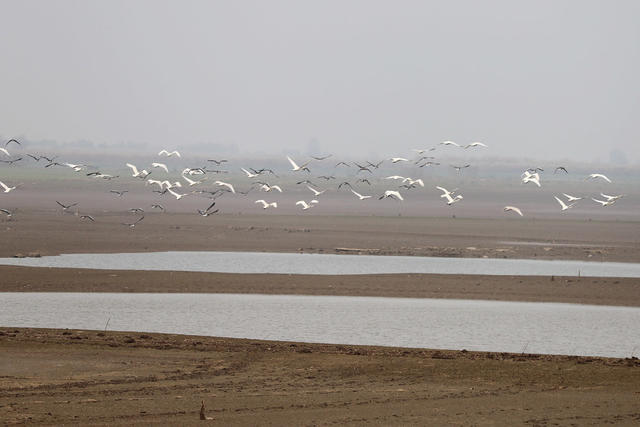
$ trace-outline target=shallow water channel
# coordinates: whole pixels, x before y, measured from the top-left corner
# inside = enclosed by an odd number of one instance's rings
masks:
[[[0,258],[0,265],[128,270],[198,271],[202,272],[296,274],[331,275],[423,273],[427,274],[508,275],[622,277],[640,278],[640,263],[591,262],[585,261],[475,258],[351,255],[248,252],[148,252],[142,253],[90,254],[67,254],[37,258]]]
[[[102,330],[116,330],[172,333],[257,339],[447,349],[625,357],[640,355],[640,308],[550,303],[535,303],[470,300],[321,296],[210,294],[35,293],[0,293],[0,326],[16,327],[72,328]]]

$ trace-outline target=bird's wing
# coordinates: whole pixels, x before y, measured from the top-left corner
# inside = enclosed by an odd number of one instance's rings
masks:
[[[2,186],[5,190],[9,190],[9,187],[7,185],[0,181],[0,186]]]
[[[161,168],[168,172],[168,168],[167,168],[166,164],[160,163],[152,163],[152,167]]]
[[[134,175],[138,175],[139,173],[139,172],[136,166],[132,164],[128,163],[126,163],[126,166],[132,169]]]
[[[0,151],[4,153],[8,156],[10,156],[9,152],[4,148],[1,148],[0,146]]]
[[[214,200],[207,208],[205,211],[208,211],[215,206],[216,202]]]
[[[278,190],[276,191],[282,192],[282,189],[277,185],[275,185],[270,188],[274,189]]]
[[[567,205],[560,199],[556,196],[554,196],[554,197],[561,206],[563,209],[567,208]]]
[[[504,211],[512,211],[517,213],[521,216],[523,216],[523,215],[520,209],[516,207],[512,206],[505,206]]]
[[[291,157],[287,156],[288,161],[289,161],[293,168],[294,169],[300,169],[300,168]]]
[[[235,194],[235,190],[232,184],[228,183],[224,183],[226,187],[227,186],[231,191],[231,192]]]
[[[438,186],[436,186],[436,190],[437,189],[445,193],[445,194],[449,194],[450,192],[446,189],[442,187]]]
[[[308,160],[307,162],[303,163],[300,167],[300,169],[305,169],[307,166],[308,165],[310,164],[312,160]]]

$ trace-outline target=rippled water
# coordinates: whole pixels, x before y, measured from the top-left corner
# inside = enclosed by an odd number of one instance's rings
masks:
[[[103,330],[109,318],[108,329],[113,330],[156,332],[274,340],[450,349],[584,355],[618,357],[638,356],[640,352],[640,308],[580,305],[571,304],[432,299],[318,296],[206,294],[17,293],[0,293],[0,326],[92,329]]]
[[[539,260],[392,256],[279,253],[244,252],[149,252],[144,253],[96,254],[69,254],[36,258],[0,258],[0,265],[130,270],[196,271],[207,272],[336,275],[414,273],[449,274],[516,275],[620,277],[640,278],[640,263],[595,262],[556,260]]]

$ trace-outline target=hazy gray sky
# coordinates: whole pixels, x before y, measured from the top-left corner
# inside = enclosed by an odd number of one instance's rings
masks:
[[[640,160],[640,1],[328,1],[0,1],[4,35],[0,38],[0,135],[71,141],[85,139],[105,144],[132,141],[177,148],[195,143],[236,144],[241,152],[305,150],[313,138],[326,151],[350,155],[358,153],[398,154],[449,139],[464,143],[478,140],[490,145],[490,155],[608,161],[611,149],[624,150],[632,163]]]

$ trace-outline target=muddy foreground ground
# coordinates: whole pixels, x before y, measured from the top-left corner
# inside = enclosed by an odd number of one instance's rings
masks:
[[[292,343],[139,333],[21,329],[2,325],[0,335],[0,422],[65,425],[197,424],[202,400],[211,423],[222,425],[489,425],[600,425],[608,423],[635,425],[640,422],[640,363],[634,358],[623,359],[507,354]],[[70,252],[115,252],[161,250],[246,250],[365,253],[446,256],[476,256],[523,258],[554,258],[637,262],[640,258],[640,228],[633,222],[459,220],[450,218],[308,217],[229,215],[206,219],[187,214],[151,215],[133,229],[122,226],[120,216],[107,217],[96,224],[82,222],[75,215],[24,213],[18,220],[1,222],[2,256],[52,254]],[[434,275],[325,276],[248,275],[172,272],[138,272],[0,267],[1,291],[152,292],[223,292],[494,299],[524,301],[547,301],[640,306],[640,281],[632,279],[460,276]]]
[[[3,422],[78,425],[127,425],[138,424],[189,425],[207,422],[198,420],[202,400],[205,404],[208,422],[222,425],[600,425],[606,424],[635,425],[640,422],[640,362],[636,359],[609,359],[567,356],[549,356],[290,343],[155,334],[60,330],[33,330],[2,328],[0,335],[0,412]]]

